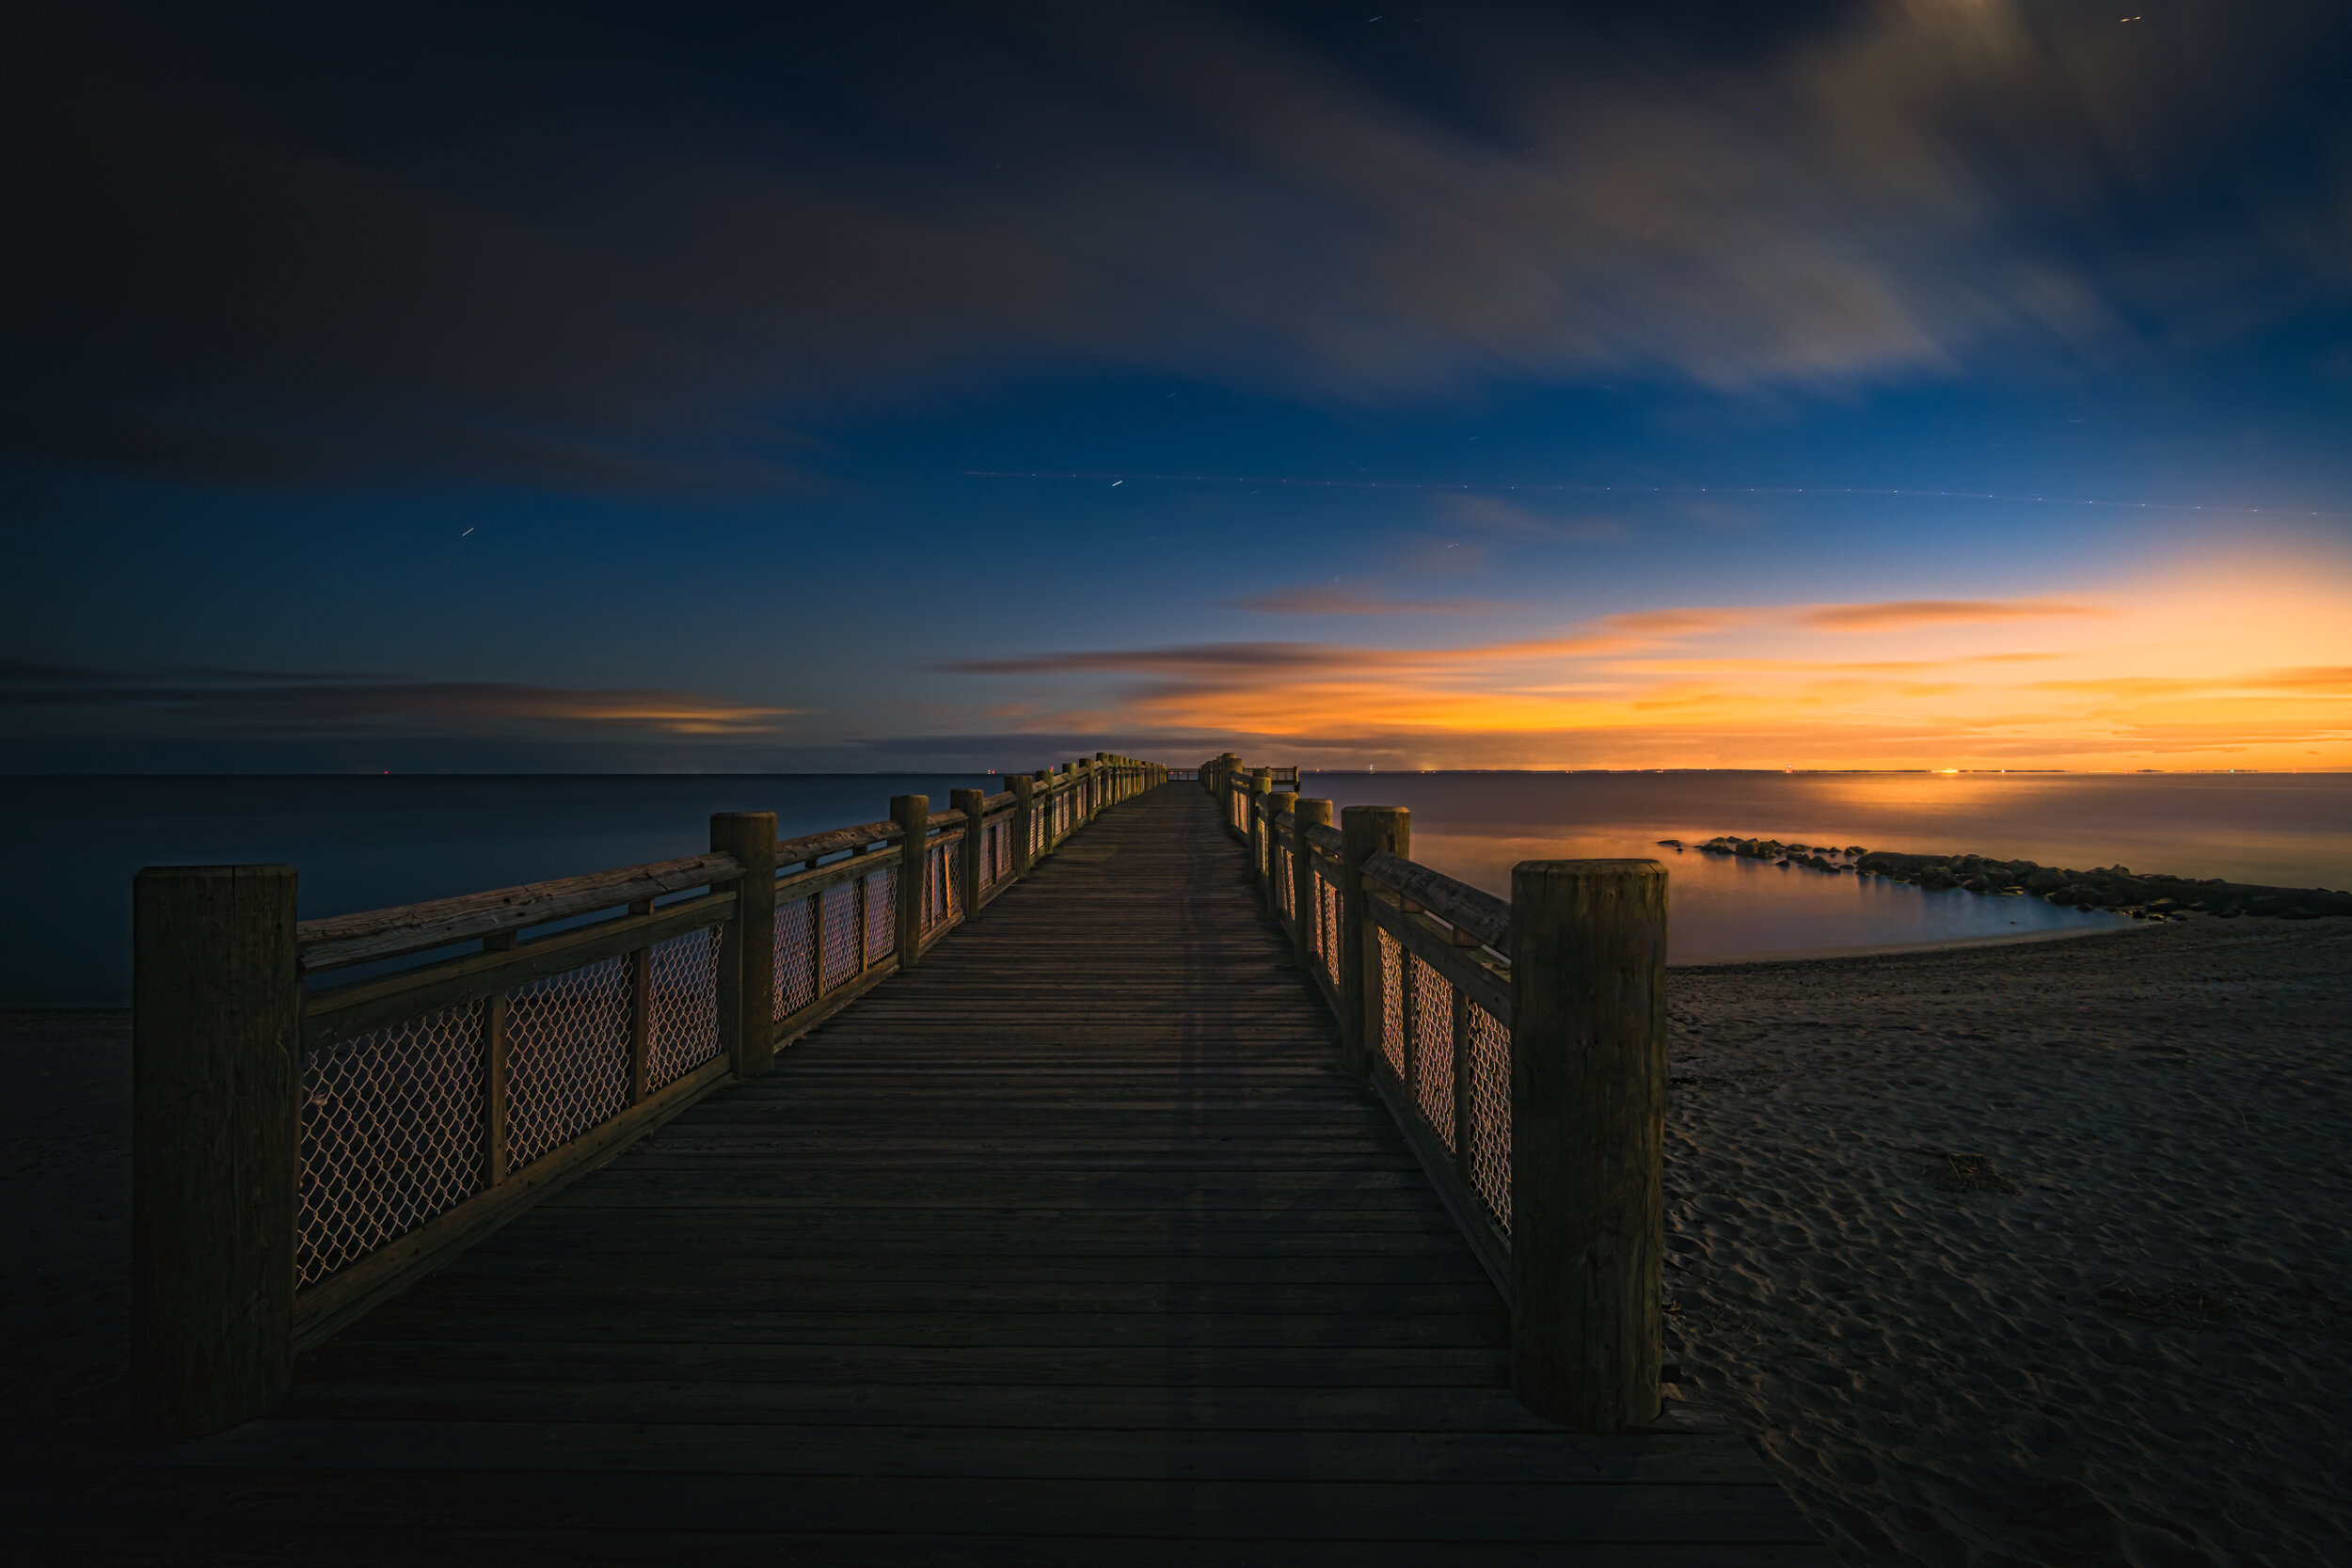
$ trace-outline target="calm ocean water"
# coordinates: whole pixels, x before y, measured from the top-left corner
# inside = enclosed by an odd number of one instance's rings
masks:
[[[1722,832],[1919,851],[1973,851],[2081,867],[2122,863],[2139,871],[2352,888],[2352,775],[2167,776],[1716,774],[1310,774],[1304,791],[1345,804],[1400,804],[1413,811],[1415,858],[1507,896],[1510,865],[1522,859],[1657,855],[1669,865],[1673,958],[1692,962],[2108,928],[2117,922],[2029,901],[1941,893],[1658,848],[1657,838],[1702,839]],[[0,778],[0,847],[23,875],[0,931],[0,999],[19,1005],[119,1004],[128,994],[130,878],[144,863],[286,861],[298,866],[306,919],[695,853],[707,846],[707,816],[721,810],[774,810],[787,835],[884,817],[891,795],[998,784],[985,775]]]

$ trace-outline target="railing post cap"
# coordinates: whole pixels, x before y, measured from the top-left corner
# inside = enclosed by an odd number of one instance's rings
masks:
[[[294,879],[298,869],[293,864],[274,863],[189,865],[153,865],[141,868],[135,875],[135,881],[263,879],[282,878]]]
[[[1644,858],[1522,861],[1514,865],[1512,875],[1515,885],[1522,877],[1543,882],[1577,879],[1639,879],[1653,876],[1663,878],[1666,869],[1661,861]]]

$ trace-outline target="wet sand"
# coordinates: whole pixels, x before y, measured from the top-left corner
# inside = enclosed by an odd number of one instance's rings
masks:
[[[1675,971],[1668,1164],[1669,1357],[1745,1431],[1847,1564],[2304,1564],[2352,1561],[2352,1487],[2340,1456],[2352,1449],[2352,1182],[2341,1156],[2352,1096],[2352,921],[2177,923],[2059,942]],[[128,1024],[122,1013],[0,1013],[0,1059],[17,1091],[0,1103],[0,1446],[41,1435],[64,1411],[85,1429],[118,1404],[126,1300]]]

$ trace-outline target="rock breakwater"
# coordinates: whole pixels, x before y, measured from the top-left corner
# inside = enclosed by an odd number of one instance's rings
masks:
[[[1939,855],[1813,845],[1721,834],[1702,844],[1688,846],[1677,840],[1660,840],[1661,847],[1741,857],[1824,873],[1879,877],[1932,891],[1955,889],[1987,896],[2037,896],[2061,907],[2108,911],[2142,919],[2166,919],[2202,914],[2224,918],[2253,916],[2296,919],[2352,915],[2352,892],[2237,883],[2221,879],[2192,879],[2158,873],[2136,873],[2122,864],[2087,870],[2045,866],[2028,860],[2005,860],[1975,854]]]

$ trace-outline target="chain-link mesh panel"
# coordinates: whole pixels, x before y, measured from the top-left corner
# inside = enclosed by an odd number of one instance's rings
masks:
[[[479,1003],[416,1018],[306,1056],[302,1064],[301,1164],[295,1243],[295,1287],[306,1288],[452,1208],[485,1186],[483,1005]]]
[[[869,965],[896,952],[896,913],[900,867],[893,863],[864,879],[865,899],[866,962]]]
[[[817,910],[815,897],[796,897],[776,906],[773,957],[773,1017],[780,1021],[816,1001],[818,990],[816,954]]]
[[[1453,1102],[1453,990],[1442,974],[1417,955],[1409,956],[1413,990],[1412,1032],[1417,1101],[1422,1114],[1450,1149],[1454,1140]]]
[[[628,1102],[629,1085],[630,986],[628,961],[616,956],[509,991],[508,1118],[510,1169],[518,1170],[621,1111]]]
[[[649,1090],[659,1089],[721,1054],[716,982],[723,930],[716,927],[681,935],[655,945],[650,951],[650,1011],[647,1064]]]
[[[818,934],[823,991],[829,992],[860,974],[860,937],[859,882],[837,883],[821,894]]]
[[[1033,863],[1042,852],[1046,829],[1047,811],[1045,807],[1033,803],[1029,817],[1030,827],[1029,855]]]
[[[1402,1081],[1405,1069],[1405,1040],[1402,998],[1403,954],[1400,945],[1388,931],[1375,928],[1378,939],[1383,1015],[1382,1023],[1382,1048],[1391,1069]]]
[[[1275,847],[1276,866],[1274,877],[1275,902],[1281,914],[1288,918],[1295,919],[1292,852],[1287,847],[1278,844]]]
[[[1486,1202],[1504,1236],[1509,1236],[1511,1212],[1511,1073],[1509,1031],[1484,1008],[1473,1003],[1469,1009],[1470,1026],[1464,1055],[1470,1084],[1470,1117],[1468,1163],[1471,1184]]]

